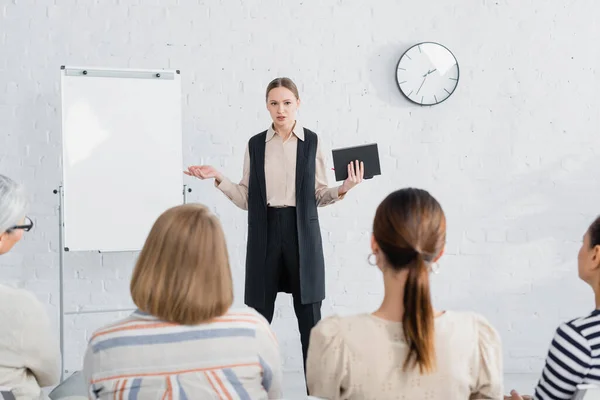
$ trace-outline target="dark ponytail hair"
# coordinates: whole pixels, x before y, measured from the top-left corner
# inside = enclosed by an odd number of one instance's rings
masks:
[[[590,226],[588,230],[590,238],[590,247],[593,248],[596,246],[600,245],[600,215]]]
[[[446,227],[445,215],[439,203],[426,191],[420,189],[408,188],[396,191],[387,196],[377,209],[373,227],[374,238],[389,264],[395,270],[408,269],[408,276],[405,287],[403,325],[404,335],[410,347],[408,355],[404,363],[404,368],[418,366],[421,373],[432,372],[435,368],[434,327],[434,318],[429,285],[429,265],[442,251],[445,245]]]

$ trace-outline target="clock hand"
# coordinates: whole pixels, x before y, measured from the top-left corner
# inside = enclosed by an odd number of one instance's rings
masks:
[[[415,93],[418,94],[424,83],[426,79],[427,75],[425,75],[425,79],[424,77],[423,81],[420,86],[417,92]]]
[[[431,73],[436,71],[438,69],[434,69],[430,71],[428,71],[427,75],[431,74]]]

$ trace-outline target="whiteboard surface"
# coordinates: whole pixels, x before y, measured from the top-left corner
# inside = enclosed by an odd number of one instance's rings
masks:
[[[110,70],[94,69],[100,73],[80,74],[81,69],[67,67],[61,71],[64,219],[64,245],[71,251],[133,251],[140,250],[155,220],[166,209],[183,203],[181,96],[180,75],[174,71],[156,70],[163,78],[154,78],[154,74],[141,71],[121,70],[111,76]]]

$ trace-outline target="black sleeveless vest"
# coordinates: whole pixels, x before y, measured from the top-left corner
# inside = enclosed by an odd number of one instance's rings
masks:
[[[296,169],[296,207],[299,253],[301,301],[306,304],[322,301],[325,297],[325,281],[323,247],[315,195],[316,156],[318,137],[314,132],[304,128],[304,140],[298,139]],[[250,172],[248,194],[248,231],[245,286],[245,304],[258,309],[264,307],[267,290],[272,281],[264,279],[266,272],[267,224],[266,184],[264,171],[265,159],[266,131],[252,137],[249,142]],[[278,291],[288,291],[287,288],[278,288]]]

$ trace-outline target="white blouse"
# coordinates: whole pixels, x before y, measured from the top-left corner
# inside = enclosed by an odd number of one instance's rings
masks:
[[[401,323],[384,320],[370,314],[343,317],[333,316],[320,321],[311,333],[307,364],[307,383],[310,395],[326,399],[373,399],[432,400],[503,399],[503,376],[501,339],[494,328],[482,317],[473,313],[447,311],[435,319],[435,337],[436,369],[432,374],[421,375],[417,366],[404,371],[403,367],[409,348],[404,338]]]
[[[57,384],[60,377],[60,358],[59,347],[51,330],[50,322],[43,305],[34,295],[24,290],[0,285],[0,386],[11,388],[17,400],[47,398],[40,388]]]

